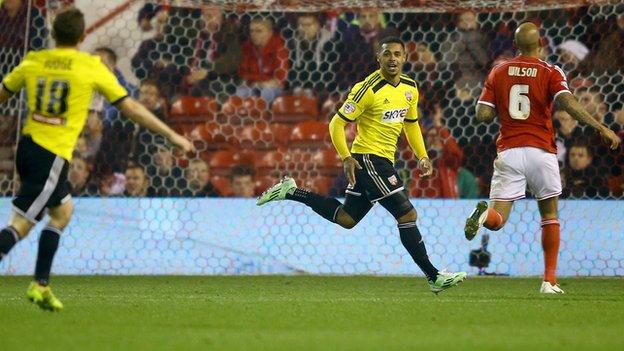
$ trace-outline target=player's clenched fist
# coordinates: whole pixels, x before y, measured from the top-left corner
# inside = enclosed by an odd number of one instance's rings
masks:
[[[356,159],[351,156],[348,156],[343,162],[343,166],[346,177],[350,185],[355,185],[356,181],[355,172],[356,168],[358,169],[362,169],[362,168]]]
[[[418,166],[420,171],[420,177],[427,177],[431,175],[433,171],[433,167],[431,162],[429,158],[427,157],[423,157],[425,158],[420,159]]]

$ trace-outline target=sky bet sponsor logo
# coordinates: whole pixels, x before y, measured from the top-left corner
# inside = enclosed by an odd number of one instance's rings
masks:
[[[404,119],[408,110],[407,108],[403,108],[405,109],[400,109],[390,110],[384,111],[382,115],[382,122],[387,123],[389,123],[402,122]]]

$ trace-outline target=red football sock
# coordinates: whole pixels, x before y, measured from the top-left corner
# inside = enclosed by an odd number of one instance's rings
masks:
[[[541,220],[542,236],[541,240],[544,253],[544,263],[545,267],[544,276],[544,281],[548,281],[552,284],[557,284],[556,277],[556,271],[557,261],[560,243],[560,225],[557,218],[551,218]]]
[[[502,228],[503,224],[503,218],[501,214],[496,210],[493,208],[488,208],[487,212],[486,213],[486,219],[483,225],[486,228],[490,230],[498,230]]]

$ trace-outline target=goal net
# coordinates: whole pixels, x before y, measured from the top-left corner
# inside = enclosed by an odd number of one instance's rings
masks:
[[[403,71],[415,79],[420,92],[419,113],[422,129],[435,172],[431,178],[420,179],[414,156],[403,138],[399,139],[396,165],[419,214],[419,225],[434,263],[452,270],[468,269],[470,250],[478,249],[480,244],[463,242],[463,221],[477,198],[488,198],[498,125],[476,123],[473,109],[490,67],[515,55],[512,32],[525,19],[538,23],[543,38],[542,59],[557,64],[567,73],[572,91],[593,117],[622,134],[624,130],[624,59],[624,5],[608,1],[432,1],[415,0],[377,1],[188,1],[0,0],[0,76],[4,76],[30,51],[54,46],[49,27],[55,12],[73,4],[85,13],[88,30],[80,49],[100,55],[130,93],[170,126],[192,138],[199,152],[186,156],[171,150],[165,140],[129,121],[101,98],[94,98],[84,131],[77,144],[69,178],[77,208],[74,220],[63,239],[54,270],[69,274],[223,274],[295,273],[348,274],[418,274],[400,243],[394,219],[378,206],[351,232],[321,220],[310,210],[296,203],[278,203],[256,208],[253,198],[284,175],[293,176],[299,184],[325,195],[343,197],[347,182],[328,135],[328,123],[353,84],[377,68],[374,51],[380,38],[394,34],[406,42],[407,60]],[[555,111],[554,119],[564,193],[561,200],[562,244],[559,267],[563,275],[624,275],[623,150],[610,151],[589,128],[579,125],[563,111]],[[489,236],[490,271],[521,276],[541,273],[539,213],[533,200],[518,201],[506,228]],[[12,164],[20,126],[27,114],[23,93],[0,106],[0,190],[5,197],[0,208],[1,218],[9,218],[10,198],[20,185]],[[4,271],[16,274],[30,274],[37,237],[33,234],[0,264]],[[346,134],[351,142],[357,130],[352,124]]]

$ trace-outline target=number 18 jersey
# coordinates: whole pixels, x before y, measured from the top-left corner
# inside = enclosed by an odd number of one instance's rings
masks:
[[[100,93],[110,102],[115,103],[127,96],[127,91],[120,84],[112,72],[101,62],[99,57],[70,48],[57,48],[55,49],[29,52],[20,64],[3,79],[4,88],[10,92],[15,93],[26,87],[29,113],[21,134],[30,136],[34,142],[49,151],[69,161],[79,135],[85,123],[94,90]]]
[[[498,152],[511,148],[528,146],[543,149],[550,153],[556,153],[555,135],[552,119],[552,104],[557,95],[564,93],[570,93],[564,72],[558,67],[539,59],[520,55],[494,67],[489,74],[478,102],[496,109],[501,125],[500,132],[496,143]]]

